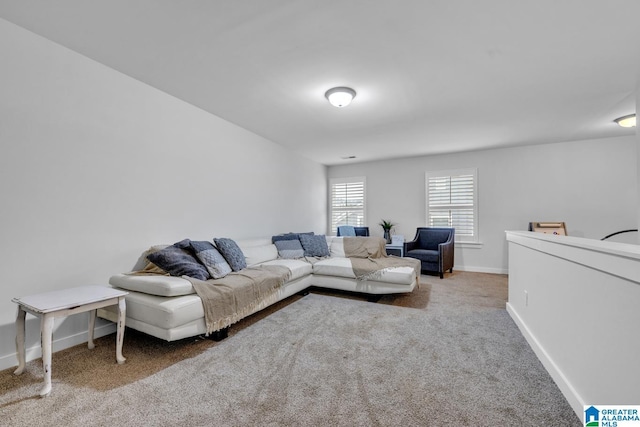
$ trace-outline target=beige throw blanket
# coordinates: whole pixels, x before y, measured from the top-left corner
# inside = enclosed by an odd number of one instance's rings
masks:
[[[224,328],[276,302],[278,297],[278,291],[285,281],[290,278],[291,272],[288,268],[280,266],[262,266],[247,268],[240,271],[231,273],[220,279],[211,279],[203,281],[186,276],[182,276],[191,282],[196,292],[203,302],[207,331],[207,335],[213,332]]]
[[[385,239],[376,237],[344,237],[343,241],[345,256],[349,258],[357,280],[372,280],[379,279],[384,271],[394,268],[401,267],[409,267],[413,268],[416,276],[416,280],[419,280],[421,270],[420,261],[413,258],[403,258],[386,255],[386,243]]]

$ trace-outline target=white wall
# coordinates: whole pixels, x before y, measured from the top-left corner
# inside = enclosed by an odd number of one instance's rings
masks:
[[[638,187],[637,188],[638,192],[636,193],[637,199],[637,210],[639,229],[640,227],[640,169],[637,169],[636,179]],[[636,80],[637,84],[636,91],[636,114],[640,111],[639,109],[640,105],[640,70],[637,70],[638,76]],[[638,132],[638,128],[636,125],[636,135],[635,135],[637,151],[637,159],[638,165],[640,168],[640,133]],[[640,244],[640,232],[639,234],[636,243]]]
[[[0,229],[0,290],[0,368],[15,364],[14,333],[15,307],[10,298],[66,287],[107,283],[110,275],[130,269],[141,252],[153,244],[171,243],[184,238],[209,240],[215,237],[252,238],[290,231],[326,231],[326,168],[292,153],[280,146],[100,64],[0,19],[0,178],[1,216]],[[59,341],[87,330],[86,318],[79,314],[57,323],[54,338]],[[37,320],[28,316],[27,345],[40,347]]]
[[[479,236],[483,248],[456,248],[455,268],[476,271],[506,273],[508,269],[507,246],[504,235],[504,230],[526,230],[530,221],[566,221],[569,235],[599,239],[615,231],[637,227],[638,219],[637,207],[638,183],[636,176],[637,162],[637,143],[633,136],[606,139],[570,142],[391,160],[329,167],[329,177],[367,176],[367,222],[373,234],[383,235],[378,224],[382,218],[398,223],[396,232],[412,240],[417,226],[425,226],[425,172],[453,169],[477,167],[479,188]]]

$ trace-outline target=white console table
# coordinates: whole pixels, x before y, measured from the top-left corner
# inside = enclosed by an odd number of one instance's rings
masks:
[[[88,334],[88,349],[94,349],[94,329],[97,309],[112,305],[118,305],[118,316],[116,340],[116,362],[122,364],[126,360],[122,355],[126,309],[124,297],[128,293],[107,287],[99,286],[85,286],[81,287],[60,290],[12,299],[12,302],[18,303],[18,310],[16,322],[16,346],[18,361],[18,368],[14,371],[14,375],[20,375],[24,370],[26,364],[25,351],[25,320],[26,312],[41,317],[41,342],[44,379],[45,383],[39,396],[47,396],[51,390],[51,362],[53,326],[55,318],[90,311]]]

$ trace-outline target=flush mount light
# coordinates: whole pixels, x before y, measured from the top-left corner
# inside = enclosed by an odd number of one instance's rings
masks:
[[[325,96],[332,105],[336,107],[344,107],[350,104],[356,93],[353,89],[346,87],[336,87],[328,90],[325,94]]]
[[[636,114],[631,114],[619,118],[614,120],[619,126],[627,128],[636,126]]]

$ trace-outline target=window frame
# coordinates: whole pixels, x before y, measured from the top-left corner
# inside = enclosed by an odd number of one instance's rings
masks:
[[[356,214],[361,213],[363,219],[357,224],[339,224],[343,225],[366,226],[366,202],[367,198],[366,193],[366,177],[362,176],[353,177],[331,178],[329,180],[329,215],[328,219],[329,233],[331,235],[337,234],[337,228],[338,224],[334,222],[334,212],[341,211],[346,213],[351,212]],[[334,186],[343,184],[362,184],[362,208],[351,208],[346,207],[342,208],[334,206]]]
[[[429,183],[430,179],[438,177],[446,177],[450,178],[455,176],[470,175],[473,177],[473,202],[472,206],[473,218],[473,236],[463,235],[456,231],[455,238],[457,246],[467,246],[474,247],[481,244],[479,238],[479,220],[478,197],[478,168],[462,168],[457,169],[434,171],[429,171],[425,172],[425,203],[426,207],[425,214],[425,225],[429,227],[430,198],[429,189]],[[451,202],[449,205],[450,209],[468,209],[469,205],[457,205]],[[453,227],[453,223],[449,226]]]

